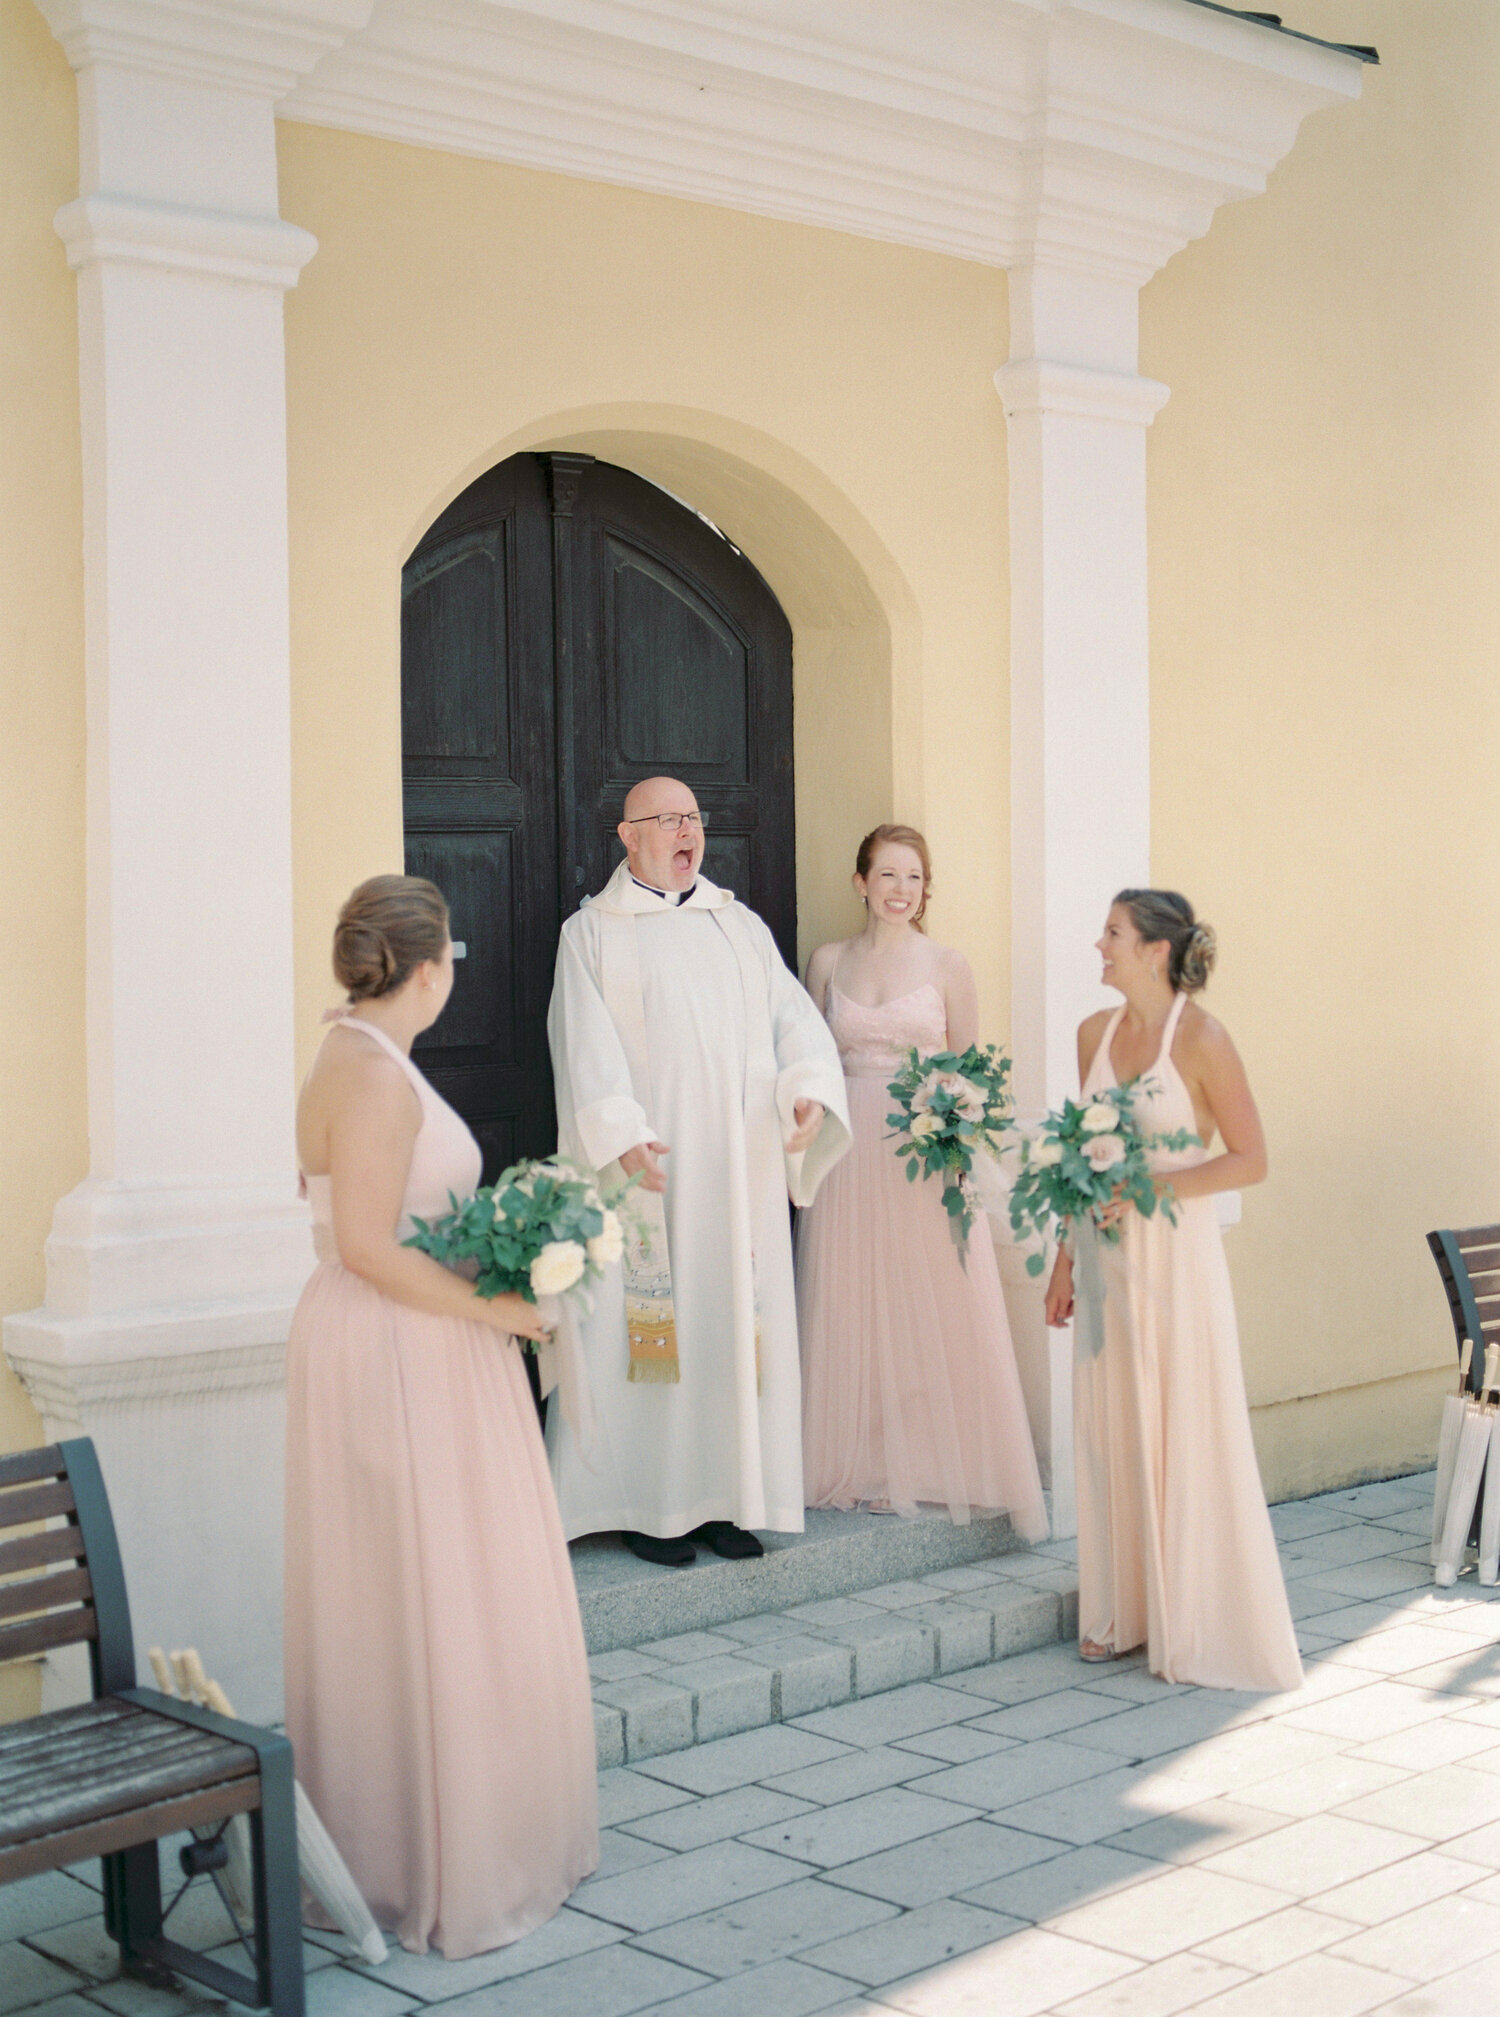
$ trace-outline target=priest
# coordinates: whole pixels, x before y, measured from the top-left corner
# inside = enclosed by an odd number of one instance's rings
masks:
[[[606,1178],[635,1175],[624,1263],[601,1283],[582,1333],[594,1422],[585,1448],[554,1406],[547,1441],[567,1538],[616,1529],[642,1559],[680,1567],[693,1561],[697,1542],[735,1559],[763,1552],[753,1530],[795,1532],[803,1528],[800,1377],[788,1201],[804,1205],[850,1141],[841,1064],[829,1028],[781,958],[763,920],[701,874],[705,826],[693,793],[678,780],[657,776],[631,790],[618,831],[627,853],[607,886],[563,925],[548,1026],[555,1076],[560,1153]]]

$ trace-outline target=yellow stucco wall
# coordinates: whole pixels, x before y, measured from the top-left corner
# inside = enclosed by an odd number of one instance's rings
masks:
[[[1005,423],[991,377],[1006,344],[1004,275],[965,263],[669,199],[287,123],[280,133],[283,215],[316,233],[321,247],[288,303],[299,1030],[305,1057],[330,990],[326,951],[334,909],[354,881],[400,862],[398,585],[401,562],[439,511],[477,474],[518,449],[577,446],[640,471],[704,510],[749,554],[779,595],[795,627],[800,905],[804,948],[856,922],[847,883],[859,835],[878,818],[928,819],[943,891],[935,928],[972,954],[994,1032],[1003,1033],[1007,991]]]
[[[75,83],[65,57],[30,0],[0,0],[0,364],[0,866],[0,931],[11,975],[0,1010],[0,1310],[13,1312],[42,1302],[42,1249],[55,1201],[85,1175],[87,1162],[83,979],[84,718],[83,697],[82,522],[75,287],[51,217],[78,193]],[[40,1441],[39,1421],[14,1376],[0,1361],[0,1451]]]
[[[1222,969],[1209,998],[1241,1043],[1268,1123],[1273,1171],[1229,1239],[1262,1465],[1273,1496],[1424,1461],[1435,1444],[1438,1392],[1453,1363],[1452,1335],[1423,1235],[1429,1228],[1500,1220],[1500,683],[1500,383],[1494,333],[1499,322],[1500,14],[1487,0],[1299,0],[1293,25],[1326,37],[1375,44],[1382,54],[1357,103],[1311,118],[1263,198],[1229,207],[1143,293],[1142,369],[1173,387],[1149,442],[1155,877],[1189,892],[1222,934]]]

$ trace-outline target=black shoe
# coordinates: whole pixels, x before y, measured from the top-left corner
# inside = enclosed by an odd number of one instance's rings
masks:
[[[641,1560],[660,1566],[689,1566],[696,1560],[696,1551],[688,1537],[659,1538],[635,1531],[623,1531],[621,1537],[625,1546]]]
[[[722,1557],[729,1559],[751,1559],[763,1556],[764,1548],[756,1536],[726,1520],[712,1520],[704,1523],[692,1531],[690,1539],[700,1541]]]

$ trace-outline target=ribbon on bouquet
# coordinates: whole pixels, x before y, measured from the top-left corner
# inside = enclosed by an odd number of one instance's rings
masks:
[[[1107,1292],[1101,1265],[1098,1229],[1092,1217],[1086,1215],[1071,1222],[1075,1275],[1075,1344],[1080,1355],[1095,1359],[1104,1348],[1104,1324],[1103,1307]]]
[[[538,1299],[538,1310],[553,1327],[550,1336],[536,1345],[540,1393],[544,1399],[556,1389],[564,1421],[573,1437],[581,1459],[587,1469],[597,1471],[593,1460],[597,1431],[590,1384],[575,1312],[571,1299],[565,1296],[545,1296]]]

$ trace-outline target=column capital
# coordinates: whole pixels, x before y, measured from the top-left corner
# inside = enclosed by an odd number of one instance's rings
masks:
[[[1007,418],[1038,412],[1148,426],[1170,396],[1169,386],[1133,373],[1101,370],[1040,358],[1026,358],[1008,362],[993,375]]]
[[[289,94],[326,54],[368,23],[373,0],[263,0],[263,4],[246,4],[240,0],[77,0],[38,0],[39,8],[76,71],[103,63],[167,78],[240,91],[277,100]]]
[[[290,289],[318,247],[313,234],[278,218],[262,218],[103,194],[76,199],[58,211],[53,224],[66,247],[69,266],[77,270],[97,261],[124,262]]]

